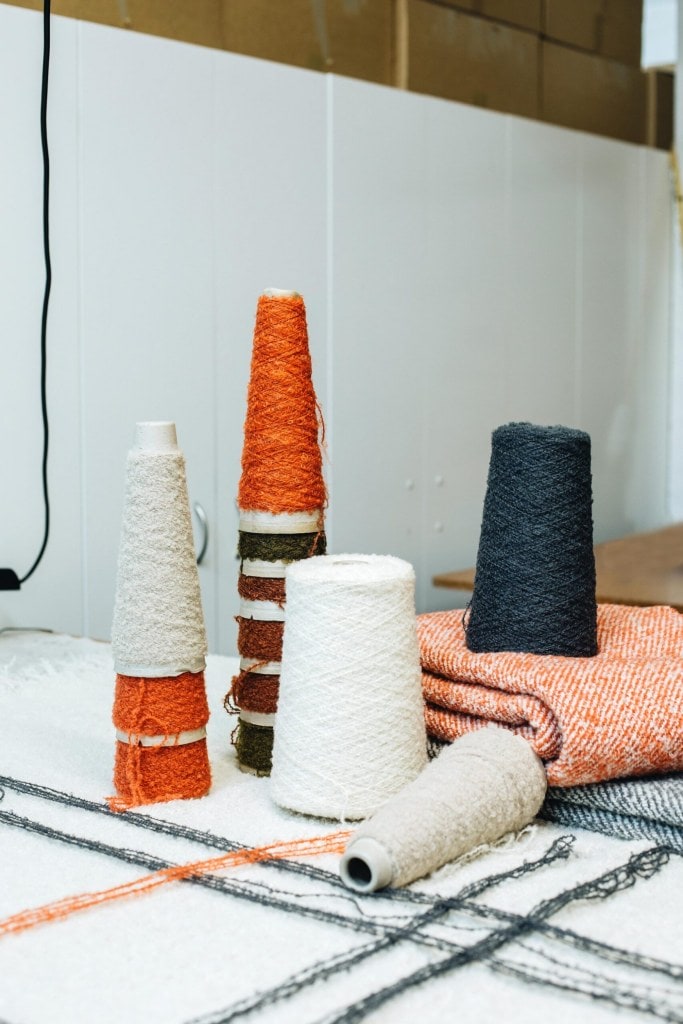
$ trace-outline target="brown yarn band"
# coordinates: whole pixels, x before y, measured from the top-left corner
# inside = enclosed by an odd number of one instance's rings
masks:
[[[266,601],[276,603],[279,607],[283,607],[285,602],[285,578],[265,578],[246,575],[241,573],[238,579],[238,595],[246,600],[257,601]]]
[[[277,705],[279,689],[279,675],[268,675],[249,672],[243,672],[233,678],[231,688],[226,698],[225,703],[226,708],[234,712],[240,709],[261,714],[274,714],[277,709]]]
[[[270,775],[272,766],[273,731],[271,727],[254,725],[240,720],[233,736],[233,741],[240,766],[260,776]]]
[[[258,620],[236,616],[236,620],[238,624],[238,651],[242,657],[258,659],[260,661],[273,661],[277,662],[281,661],[284,623],[276,621]]]
[[[114,726],[123,732],[139,735],[158,736],[170,736],[202,727],[207,723],[209,716],[203,672],[197,673],[184,673],[178,676],[149,679],[118,674],[116,680],[113,716]]]
[[[240,531],[238,548],[239,556],[243,559],[270,561],[295,561],[316,555],[326,554],[326,538],[323,530],[317,533],[299,534],[266,534],[248,533]]]

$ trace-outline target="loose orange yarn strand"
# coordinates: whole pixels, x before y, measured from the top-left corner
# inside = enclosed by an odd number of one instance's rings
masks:
[[[132,896],[139,896],[169,883],[192,877],[199,877],[218,870],[271,860],[278,860],[296,856],[313,856],[326,853],[341,854],[351,833],[347,831],[339,831],[329,835],[280,843],[237,851],[202,861],[168,867],[124,884],[107,889],[68,897],[12,915],[0,921],[0,937],[11,934],[18,934],[41,924],[63,919],[85,909]]]
[[[261,296],[258,303],[254,336],[238,502],[240,509],[265,511],[275,514],[317,510],[326,507],[327,497],[323,476],[319,432],[322,418],[313,387],[304,302],[301,296],[273,297]]]

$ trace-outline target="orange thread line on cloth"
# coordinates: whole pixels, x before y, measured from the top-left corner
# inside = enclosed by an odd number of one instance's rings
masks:
[[[116,680],[114,704],[112,717],[115,726],[122,731],[134,735],[162,735],[166,737],[176,735],[184,731],[199,728],[208,722],[209,712],[205,689],[204,672],[196,673],[184,673],[178,676],[149,679],[118,674]]]
[[[271,602],[277,604],[280,609],[284,607],[286,598],[284,578],[269,578],[250,576],[240,573],[238,580],[238,595],[246,600]]]
[[[241,709],[263,714],[272,714],[276,713],[279,690],[279,675],[273,675],[254,673],[248,670],[244,670],[233,678],[231,687],[224,700],[225,710],[230,714],[237,714]]]
[[[266,511],[275,514],[314,510],[326,507],[327,494],[322,472],[322,457],[318,434],[324,434],[324,424],[313,387],[304,301],[300,296],[275,297],[261,296],[258,301],[247,403],[238,504],[241,509]]]
[[[277,662],[281,660],[284,623],[280,621],[256,620],[236,615],[236,620],[238,624],[238,637],[237,644],[239,653],[244,657]]]
[[[68,897],[14,914],[0,921],[0,937],[11,934],[17,934],[41,924],[63,919],[83,910],[129,897],[138,896],[170,883],[193,877],[199,877],[219,870],[271,860],[279,860],[299,856],[314,856],[322,854],[341,854],[351,833],[347,831],[339,831],[326,836],[276,843],[261,847],[235,851],[221,856],[187,864],[171,866],[111,888]]]

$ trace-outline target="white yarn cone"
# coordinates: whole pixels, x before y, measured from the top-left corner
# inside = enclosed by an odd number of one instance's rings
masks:
[[[546,775],[542,764],[527,741],[501,728],[487,727],[464,736],[445,749],[411,784],[391,799],[354,833],[340,862],[340,875],[348,887],[365,893],[388,886],[401,886],[432,872],[446,863],[482,845],[495,842],[508,832],[517,831],[529,824],[542,805],[546,790]]]
[[[128,455],[126,486],[119,553],[112,644],[116,671],[120,674],[150,678],[200,672],[205,668],[207,645],[193,537],[183,454],[177,446],[175,426],[171,423],[140,423],[136,429],[136,444]]]
[[[369,555],[318,556],[288,566],[286,574],[287,604],[270,792],[277,804],[302,813],[344,820],[365,817],[418,774],[427,761],[419,655],[415,626],[414,571],[408,563],[394,557]]]

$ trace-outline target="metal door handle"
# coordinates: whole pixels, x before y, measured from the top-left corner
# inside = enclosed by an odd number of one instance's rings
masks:
[[[207,551],[209,540],[209,529],[208,520],[203,506],[198,502],[193,502],[193,510],[201,528],[201,542],[199,551],[196,559],[197,565],[201,565]]]

